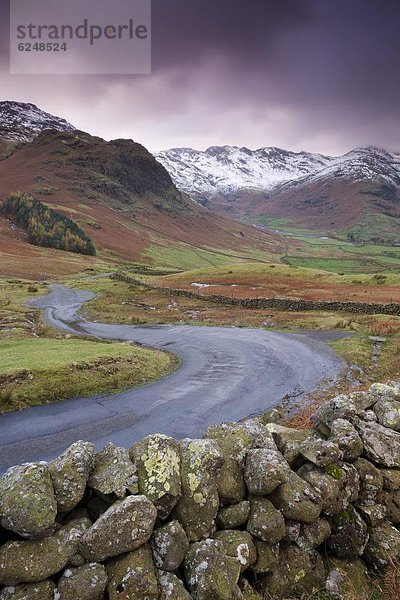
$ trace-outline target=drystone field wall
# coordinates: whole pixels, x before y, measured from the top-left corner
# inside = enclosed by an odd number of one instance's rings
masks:
[[[305,311],[341,311],[362,314],[385,314],[389,315],[400,316],[400,304],[396,303],[365,303],[346,301],[325,301],[295,300],[288,298],[239,298],[226,296],[217,294],[203,295],[189,290],[170,288],[162,288],[158,286],[147,283],[142,280],[118,273],[114,273],[111,278],[130,284],[145,287],[149,289],[161,289],[172,296],[179,296],[209,301],[213,303],[252,309],[270,309],[284,311],[300,312]]]
[[[336,397],[317,411],[313,431],[299,431],[259,418],[211,427],[202,439],[175,440],[162,434],[151,435],[126,450],[110,444],[96,453],[92,443],[78,441],[52,462],[26,464],[9,469],[0,481],[0,513],[1,525],[0,570],[0,600],[255,600],[263,598],[308,598],[315,590],[324,590],[324,599],[370,599],[370,572],[382,573],[388,564],[400,558],[400,383],[374,384],[369,390]]]

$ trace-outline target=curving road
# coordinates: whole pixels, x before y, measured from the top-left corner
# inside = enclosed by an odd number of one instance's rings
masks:
[[[200,436],[209,425],[230,420],[237,420],[265,410],[279,402],[286,395],[293,395],[315,388],[322,378],[335,378],[342,364],[325,343],[308,335],[288,334],[257,329],[193,326],[130,326],[87,322],[77,314],[83,303],[93,298],[91,293],[73,290],[53,284],[50,294],[33,302],[35,306],[43,309],[47,323],[65,331],[117,340],[129,340],[174,352],[182,361],[181,367],[171,375],[157,382],[133,390],[87,398],[80,398],[6,414],[0,417],[0,470],[4,471],[8,466],[26,461],[50,459],[60,453],[70,444],[79,439],[92,440],[99,449],[109,441],[127,447],[149,433],[162,432],[178,438]]]

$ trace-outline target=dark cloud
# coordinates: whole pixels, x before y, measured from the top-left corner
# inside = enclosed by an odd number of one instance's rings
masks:
[[[288,31],[308,22],[312,18],[308,0],[233,0],[229,1],[197,0],[170,0],[166,8],[165,0],[153,0],[154,69],[180,67],[189,63],[192,67],[207,60],[218,57],[241,64],[251,69],[256,65],[264,64],[272,59],[270,51],[282,31]]]
[[[62,115],[78,126],[108,138],[121,136],[132,137],[154,149],[182,145],[198,147],[224,143],[250,146],[277,145],[293,148],[335,153],[361,145],[374,144],[400,150],[400,81],[399,68],[400,46],[400,2],[396,0],[205,0],[153,0],[153,75],[141,77],[61,77],[9,76],[7,72],[8,18],[3,3],[0,24],[4,32],[0,37],[0,51],[3,58],[0,74],[0,88],[4,97],[35,102],[47,110]]]

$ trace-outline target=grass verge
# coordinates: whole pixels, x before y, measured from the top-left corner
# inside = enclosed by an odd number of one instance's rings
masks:
[[[101,342],[64,335],[46,326],[41,319],[39,312],[27,307],[24,303],[28,297],[45,292],[46,288],[30,282],[15,280],[2,280],[0,284],[0,413],[11,411],[71,398],[113,392],[142,385],[160,378],[172,372],[178,365],[178,359],[169,353],[142,348],[130,343],[115,343]]]
[[[55,368],[18,370],[11,374],[0,375],[0,413],[23,409],[28,407],[51,403],[74,397],[85,397],[102,393],[120,391],[124,389],[136,387],[158,379],[172,372],[177,365],[177,360],[170,354],[131,347],[130,354],[114,357],[106,356],[96,359],[76,362]],[[118,353],[118,348],[108,348],[110,354],[115,349]],[[75,346],[79,347],[79,340]],[[92,354],[96,354],[95,347]]]

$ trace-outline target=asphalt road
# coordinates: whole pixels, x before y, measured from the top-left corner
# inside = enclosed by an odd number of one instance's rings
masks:
[[[49,324],[65,331],[82,333],[115,340],[129,340],[173,352],[183,361],[181,367],[171,375],[155,383],[120,393],[73,399],[0,416],[0,470],[4,471],[9,466],[27,461],[46,460],[60,454],[68,445],[80,439],[93,441],[99,449],[109,441],[126,447],[150,433],[161,432],[179,438],[200,436],[209,425],[225,421],[236,420],[261,412],[278,403],[286,395],[295,395],[315,388],[322,378],[334,378],[340,369],[341,362],[324,342],[307,335],[290,334],[254,329],[174,325],[150,326],[129,326],[86,322],[77,313],[82,304],[92,298],[92,294],[54,285],[49,295],[35,301],[34,305],[43,309],[45,319]]]

